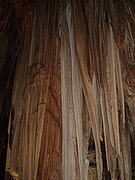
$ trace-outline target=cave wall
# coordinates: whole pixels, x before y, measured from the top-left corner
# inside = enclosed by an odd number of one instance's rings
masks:
[[[57,16],[60,4],[61,2],[53,3],[49,2],[37,2],[33,8],[33,15],[31,18],[31,24],[25,35],[22,50],[19,55],[19,59],[16,69],[16,75],[13,92],[12,101],[12,105],[14,109],[14,132],[11,155],[11,166],[15,172],[18,172],[20,179],[44,179],[47,177],[50,179],[61,179],[61,161],[62,157],[61,146],[62,131],[61,118],[61,96],[60,79],[61,81],[60,72],[59,43],[58,32],[58,21]]]
[[[19,25],[15,11],[15,10],[14,6],[9,3],[3,2],[4,1],[0,2],[0,179],[4,179],[4,176],[6,161],[7,144],[8,140],[8,127],[10,110],[11,102],[12,91],[14,79],[15,69],[17,59],[19,42],[17,40],[18,34],[19,36],[17,29]]]
[[[99,179],[115,179],[130,180],[133,175],[134,160],[135,120],[134,105],[135,107],[134,90],[134,82],[135,36],[134,32],[135,24],[135,5],[133,1],[127,0],[122,0],[118,1],[114,0],[103,1],[97,0],[92,1],[78,0],[63,1],[59,0],[55,1],[51,0],[45,1],[30,1],[14,0],[1,3],[0,17],[1,19],[0,39],[1,45],[0,53],[1,57],[0,66],[0,77],[1,81],[0,86],[0,113],[1,117],[0,126],[0,138],[2,139],[6,136],[4,146],[0,147],[0,153],[4,152],[4,161],[0,159],[3,169],[0,173],[3,174],[6,157],[7,139],[7,133],[9,133],[8,155],[10,163],[10,169],[18,174],[19,179],[64,179],[68,180]],[[3,144],[3,140],[1,140],[1,145]]]

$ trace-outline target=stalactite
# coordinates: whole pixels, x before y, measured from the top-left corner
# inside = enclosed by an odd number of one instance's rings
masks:
[[[67,4],[67,6],[64,12],[63,17],[64,17],[61,21],[62,26],[61,29],[61,55],[62,73],[61,71],[62,82],[61,87],[62,85],[62,106],[63,138],[63,165],[64,179],[80,179],[87,178],[87,172],[84,167],[86,167],[86,155],[84,152],[84,148],[82,127],[83,123],[82,114],[82,101],[83,103],[82,94],[81,83],[80,79],[80,75],[78,71],[77,58],[75,53],[74,38],[72,21],[71,8],[70,4]]]
[[[135,115],[134,111],[135,103],[135,82],[134,78],[135,72],[134,68],[135,64],[135,35],[134,31],[135,25],[135,9],[134,2],[130,0],[92,0],[44,1],[11,0],[0,3],[0,58],[4,60],[0,60],[0,117],[4,111],[8,114],[7,120],[9,116],[9,111],[11,108],[10,123],[11,128],[10,133],[9,155],[11,163],[10,168],[18,174],[19,179],[63,179],[67,180],[100,179],[114,179],[130,180],[134,169],[133,154],[135,146]],[[0,141],[1,141],[3,125],[3,117],[0,120]],[[13,89],[8,87],[13,85],[13,80],[10,84],[11,75],[14,70],[15,76]],[[12,94],[12,103],[10,109],[7,97]],[[4,105],[5,99],[7,103],[6,110]],[[0,154],[2,153],[0,146]]]

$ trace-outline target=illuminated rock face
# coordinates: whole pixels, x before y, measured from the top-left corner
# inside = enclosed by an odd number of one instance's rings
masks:
[[[102,1],[96,0],[83,1],[79,0],[63,1],[59,0],[55,1],[50,0],[46,1],[32,1],[14,0],[0,3],[0,54],[1,58],[0,63],[0,138],[0,172],[2,179],[4,175],[4,164],[6,159],[7,137],[7,131],[9,135],[9,143],[7,161],[7,170],[17,178],[26,180],[41,179],[59,180],[112,179],[130,180],[133,175],[135,143],[135,114],[134,110],[135,106],[135,84],[134,80],[135,38],[135,9],[134,2],[122,0],[118,2],[115,0]]]

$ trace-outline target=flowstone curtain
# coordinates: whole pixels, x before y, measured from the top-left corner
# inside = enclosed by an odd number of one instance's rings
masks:
[[[133,1],[123,0],[118,1],[114,0],[95,0],[43,1],[39,1],[29,3],[28,15],[25,13],[22,29],[24,34],[23,43],[19,51],[16,69],[12,99],[12,111],[14,118],[11,123],[12,135],[10,158],[11,160],[11,169],[17,173],[20,179],[57,179],[74,180],[97,179],[114,179],[130,180],[134,173],[133,169],[134,165],[135,119],[135,89],[134,71],[135,61],[135,35],[134,31],[135,25],[135,6]],[[15,9],[19,14],[18,5]]]
[[[60,57],[59,52],[60,44],[58,34],[58,17],[60,2],[53,3],[50,1],[45,2],[39,1],[33,5],[35,6],[30,10],[33,12],[29,29],[27,29],[24,40],[24,44],[18,58],[19,59],[17,64],[15,81],[12,99],[12,104],[14,112],[13,132],[13,140],[11,154],[11,166],[15,172],[19,173],[19,179],[47,179],[45,178],[54,179],[61,179],[62,174],[61,171],[61,145],[61,135],[62,131],[61,120],[61,92],[60,83],[61,79],[60,72]]]

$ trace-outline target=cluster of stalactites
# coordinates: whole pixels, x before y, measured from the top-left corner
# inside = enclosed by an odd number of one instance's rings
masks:
[[[19,172],[23,178],[36,178],[38,175],[42,177],[49,176],[62,177],[58,174],[63,174],[63,179],[87,179],[88,170],[87,149],[88,128],[86,124],[89,126],[89,118],[95,143],[97,171],[99,180],[102,179],[102,173],[104,168],[101,147],[101,142],[104,141],[105,145],[107,167],[110,172],[112,179],[124,178],[131,179],[131,158],[130,135],[134,138],[135,123],[134,102],[134,44],[135,36],[134,32],[135,24],[135,15],[134,10],[130,1],[103,0],[91,0],[85,1],[81,0],[61,1],[36,1],[32,3],[25,2],[21,1],[11,1],[14,5],[17,17],[21,18],[22,22],[19,33],[18,38],[23,39],[22,51],[20,50],[17,66],[12,102],[16,108],[15,124],[16,128],[11,155],[12,168],[16,170],[19,165]],[[47,131],[51,136],[55,146],[51,146],[49,137]],[[57,172],[53,163],[53,157],[55,158],[55,164],[59,164]],[[51,147],[53,156],[49,155],[49,147]],[[53,135],[57,132],[59,135],[59,140]],[[27,159],[31,166],[27,167]],[[51,166],[53,172],[48,172]],[[62,172],[61,171],[61,160],[62,155]],[[61,142],[62,144],[62,154],[61,156]],[[62,121],[60,114],[62,110]],[[56,103],[58,108],[54,108]],[[29,126],[34,128],[29,130]],[[58,130],[56,132],[53,127]],[[55,147],[56,151],[52,151]],[[43,141],[46,137],[46,142]]]
[[[133,77],[134,57],[134,34],[135,20],[134,22],[135,15],[131,3],[123,0],[121,1],[101,1],[95,0],[94,2],[90,0],[91,1],[74,1],[67,3],[67,7],[62,16],[64,20],[62,21],[63,33],[61,38],[64,39],[64,35],[69,41],[70,52],[71,58],[71,62],[78,64],[78,68],[80,73],[80,77],[82,86],[82,90],[84,94],[90,119],[93,134],[95,142],[98,179],[102,179],[103,164],[101,148],[101,141],[105,142],[106,157],[107,163],[107,167],[111,174],[111,179],[118,179],[119,177],[122,179],[131,179],[131,158],[130,135],[132,135],[132,139],[134,139],[133,130],[135,126],[133,109],[129,107],[133,115],[129,117],[125,110],[127,104],[134,107],[134,88],[135,86]],[[64,52],[68,57],[68,48],[63,49],[62,48],[62,56]],[[129,101],[128,96],[131,92],[132,89],[132,100]],[[62,99],[65,104],[65,94],[63,94]],[[74,76],[75,71],[72,70],[71,77]],[[70,87],[74,88],[74,79]],[[67,65],[62,72],[67,71]],[[73,93],[73,102],[75,102],[75,96]],[[62,57],[61,61],[63,62],[66,57]],[[83,103],[82,99],[79,99],[81,104]],[[68,27],[68,32],[64,29]],[[129,69],[133,71],[129,74]],[[67,114],[66,113],[63,109],[63,114]],[[61,86],[65,86],[64,82]],[[62,76],[66,77],[63,73]],[[66,128],[64,124],[63,128]],[[65,150],[67,147],[63,147]],[[69,67],[72,69],[73,66]],[[66,110],[68,109],[68,104]],[[78,86],[78,90],[80,91]]]

